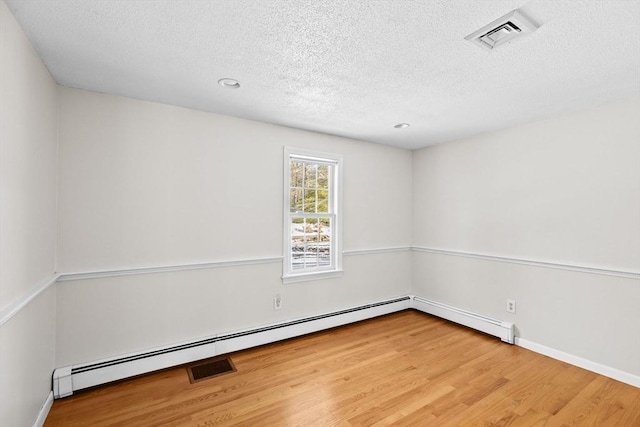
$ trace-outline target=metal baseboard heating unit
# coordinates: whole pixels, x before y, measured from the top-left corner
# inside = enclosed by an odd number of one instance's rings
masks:
[[[418,310],[471,328],[497,337],[510,344],[515,344],[514,327],[513,323],[501,321],[477,314],[451,306],[419,297],[413,296],[413,308]]]
[[[55,370],[53,374],[53,391],[55,399],[70,396],[76,391],[151,372],[249,348],[335,327],[411,308],[411,296],[404,296],[399,298],[309,317],[233,333],[217,335],[209,338],[132,354],[79,365],[62,367]]]

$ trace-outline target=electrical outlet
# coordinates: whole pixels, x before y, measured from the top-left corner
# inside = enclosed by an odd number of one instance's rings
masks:
[[[274,298],[274,310],[280,310],[282,307],[282,299],[280,294],[277,294]]]
[[[506,305],[507,303],[506,310],[507,312],[512,313],[516,313],[516,304],[515,300],[506,300]]]

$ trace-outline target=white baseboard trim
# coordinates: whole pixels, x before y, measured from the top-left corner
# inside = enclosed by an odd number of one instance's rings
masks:
[[[490,318],[482,315],[427,299],[415,295],[412,299],[413,304],[412,307],[423,312],[437,316],[445,319],[497,337],[503,341],[512,344],[514,343],[514,326],[512,323]]]
[[[640,376],[635,375],[595,362],[552,348],[524,339],[516,337],[515,342],[516,345],[552,358],[590,371],[619,381],[636,387],[640,388]]]
[[[45,421],[53,404],[54,400],[53,392],[51,391],[48,395],[40,410],[38,415],[33,425],[35,427],[40,427],[44,426]]]
[[[146,373],[241,350],[363,320],[411,308],[411,299],[408,295],[398,298],[318,315],[225,334],[216,335],[208,338],[131,354],[80,365],[57,368],[53,374],[53,394],[56,399],[72,395],[75,391]]]

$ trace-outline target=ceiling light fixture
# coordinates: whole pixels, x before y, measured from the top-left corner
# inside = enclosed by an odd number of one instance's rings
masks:
[[[241,87],[240,82],[234,79],[228,78],[223,78],[217,81],[223,87],[233,89],[237,89]]]
[[[407,128],[411,125],[408,123],[399,123],[395,125],[394,124],[394,128],[398,129],[402,129]]]

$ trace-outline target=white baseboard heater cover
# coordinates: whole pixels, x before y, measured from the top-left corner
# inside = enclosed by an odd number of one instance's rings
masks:
[[[56,399],[70,396],[76,391],[138,375],[236,351],[311,333],[411,308],[412,304],[410,295],[399,298],[324,314],[242,331],[214,336],[209,338],[132,354],[85,364],[57,368],[53,374],[53,392]]]
[[[455,307],[419,297],[413,296],[413,308],[423,312],[437,316],[445,319],[483,332],[498,337],[503,341],[511,344],[515,344],[514,327],[513,323],[501,321],[477,314]]]

